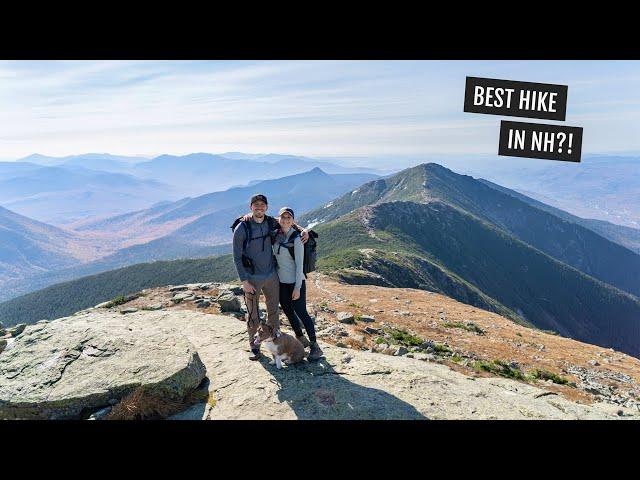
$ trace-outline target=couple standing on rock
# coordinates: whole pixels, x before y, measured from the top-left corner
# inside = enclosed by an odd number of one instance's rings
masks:
[[[281,208],[277,219],[266,214],[268,203],[266,195],[256,194],[250,200],[251,213],[237,220],[233,227],[233,254],[235,266],[242,284],[248,313],[247,326],[251,351],[250,360],[258,360],[260,356],[260,348],[254,344],[254,336],[259,326],[259,299],[261,291],[265,295],[267,311],[267,324],[273,328],[275,332],[279,332],[279,302],[297,338],[304,346],[311,346],[307,360],[317,360],[322,357],[322,352],[317,343],[314,324],[306,309],[306,285],[303,271],[304,255],[304,244],[309,238],[308,231],[295,224],[293,209],[286,207]],[[306,339],[301,327],[302,322],[310,340]],[[293,258],[288,249],[293,244]]]

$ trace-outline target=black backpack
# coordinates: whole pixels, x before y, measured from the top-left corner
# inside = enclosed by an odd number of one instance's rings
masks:
[[[271,245],[275,242],[275,238],[277,235],[278,222],[272,216],[266,216],[266,220],[269,228],[268,234],[259,237],[253,238],[252,233],[251,222],[243,221],[242,216],[236,219],[231,226],[232,231],[235,231],[236,226],[240,223],[242,224],[245,230],[245,239],[243,243],[243,248],[241,258],[243,266],[252,274],[255,274],[255,267],[252,260],[245,254],[248,243],[253,240],[262,239],[264,243],[266,237],[270,237],[270,243],[269,247],[271,250]]]
[[[254,240],[263,239],[268,236],[271,240],[272,245],[277,234],[278,224],[275,218],[267,215],[265,219],[269,227],[269,234],[254,238],[252,236],[251,222],[243,221],[242,216],[236,219],[231,226],[232,231],[235,231],[236,226],[240,223],[242,224],[245,230],[245,239],[243,243],[243,255],[250,240]]]
[[[316,270],[317,250],[317,242],[318,234],[312,230],[308,230],[309,236],[307,241],[304,245],[304,249],[303,272],[306,278],[307,274]],[[282,243],[288,250],[291,256],[295,261],[294,241],[296,237],[300,235],[300,231],[294,228],[294,231],[289,238],[287,243]]]

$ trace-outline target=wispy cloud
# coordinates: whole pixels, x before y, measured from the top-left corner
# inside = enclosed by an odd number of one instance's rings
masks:
[[[0,159],[15,159],[35,152],[59,156],[99,150],[130,155],[208,151],[278,152],[311,155],[350,155],[456,153],[495,153],[499,118],[462,113],[465,75],[569,84],[568,121],[585,121],[585,146],[593,150],[640,150],[640,73],[640,62],[600,62],[412,61],[384,62],[306,61],[222,62],[188,61],[14,61],[0,63]]]

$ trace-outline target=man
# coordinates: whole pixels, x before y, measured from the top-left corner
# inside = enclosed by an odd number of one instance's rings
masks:
[[[248,313],[247,326],[251,351],[250,360],[258,360],[260,356],[260,348],[254,344],[253,338],[259,326],[259,304],[260,292],[264,293],[267,307],[267,323],[279,333],[279,282],[272,247],[272,242],[280,226],[275,219],[266,215],[268,204],[266,196],[261,194],[256,194],[250,199],[251,219],[241,222],[235,227],[233,235],[233,254],[235,266],[241,281]],[[304,243],[308,238],[308,232],[303,230],[301,237]]]

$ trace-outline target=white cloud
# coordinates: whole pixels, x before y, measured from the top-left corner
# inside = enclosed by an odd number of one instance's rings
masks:
[[[320,155],[420,154],[434,152],[495,154],[500,117],[462,113],[465,75],[472,75],[569,84],[568,120],[585,122],[598,140],[592,144],[585,136],[585,144],[606,148],[640,149],[640,135],[628,135],[640,122],[640,88],[632,79],[640,77],[640,62],[412,62],[278,61],[260,62],[124,61],[59,62],[0,62],[0,158],[17,158],[36,152],[52,155],[76,154],[91,151],[105,151],[124,154],[186,153],[196,151],[221,151],[274,152]],[[627,138],[620,139],[620,123],[625,121]],[[607,136],[617,139],[607,143]]]

